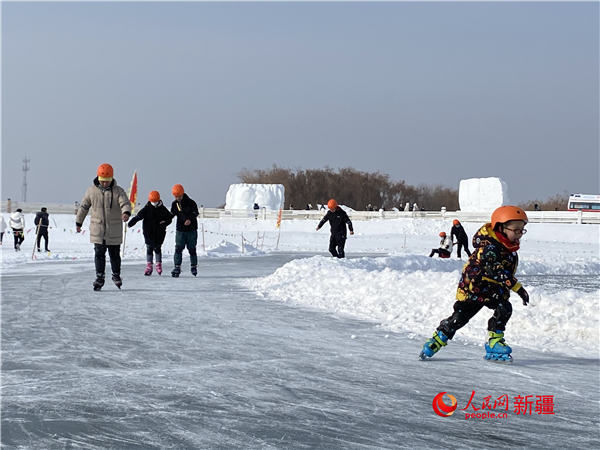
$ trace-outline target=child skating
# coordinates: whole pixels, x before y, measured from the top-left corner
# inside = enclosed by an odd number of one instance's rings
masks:
[[[162,202],[158,191],[150,191],[147,204],[128,222],[128,227],[133,227],[138,221],[143,220],[142,228],[146,247],[146,256],[147,264],[143,275],[150,276],[153,271],[153,260],[155,255],[156,266],[156,271],[160,276],[162,273],[162,252],[161,248],[165,238],[166,232],[166,228],[172,221],[173,217],[169,211]]]
[[[512,314],[512,306],[509,299],[511,290],[517,293],[522,299],[524,306],[529,303],[529,295],[515,277],[518,260],[517,253],[522,235],[527,232],[524,228],[528,221],[526,214],[521,208],[514,206],[501,206],[492,213],[491,222],[483,225],[473,238],[474,251],[463,269],[457,291],[453,314],[442,321],[430,339],[426,341],[420,354],[422,360],[430,358],[452,339],[457,330],[461,328],[485,306],[495,311],[488,323],[488,340],[485,345],[486,351],[485,360],[512,361],[511,349],[504,340],[505,327]]]

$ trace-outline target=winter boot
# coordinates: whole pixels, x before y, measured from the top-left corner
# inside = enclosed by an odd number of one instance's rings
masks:
[[[485,344],[486,354],[484,358],[488,360],[499,361],[504,361],[511,362],[512,358],[511,354],[512,350],[510,346],[507,345],[504,339],[504,334],[502,330],[497,330],[494,332],[489,330],[489,338],[487,343]]]
[[[158,262],[155,264],[155,268],[158,275],[161,275],[162,273],[162,263],[160,262]]]
[[[122,284],[122,280],[119,274],[114,274],[113,272],[112,276],[112,280],[116,286],[120,289],[121,289]]]
[[[198,266],[194,265],[192,266],[191,267],[191,272],[193,276],[197,276],[197,267]]]
[[[145,269],[144,274],[146,276],[150,276],[152,274],[153,268],[152,263],[150,262],[148,262]]]
[[[179,265],[175,265],[175,266],[171,273],[172,277],[176,277],[175,278],[179,277],[179,276],[181,272],[181,266]]]
[[[105,277],[104,273],[97,273],[96,275],[96,279],[93,283],[93,287],[94,291],[100,291],[103,286],[105,281]]]
[[[447,345],[448,337],[441,331],[436,331],[431,338],[426,341],[421,352],[419,356],[421,360],[426,360],[424,359],[430,358],[436,353],[443,347]]]

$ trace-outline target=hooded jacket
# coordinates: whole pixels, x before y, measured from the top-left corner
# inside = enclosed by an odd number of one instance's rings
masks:
[[[100,184],[97,177],[93,181],[93,185],[87,189],[81,201],[76,217],[76,225],[81,227],[90,209],[91,210],[90,225],[90,242],[95,244],[118,245],[122,243],[123,235],[122,214],[131,214],[131,206],[130,201],[124,189],[117,185],[116,179],[113,179],[109,187],[105,189]]]
[[[468,237],[466,233],[466,232],[461,224],[457,224],[459,225],[453,225],[451,229],[451,237],[457,236],[456,237],[456,241],[459,243],[468,243]]]
[[[12,229],[17,230],[24,230],[25,226],[25,220],[24,215],[22,212],[16,211],[15,212],[11,214],[9,221],[9,225]]]
[[[149,202],[128,222],[128,226],[131,227],[141,220],[143,220],[142,228],[145,241],[146,244],[155,247],[160,247],[164,241],[166,233],[166,228],[172,221],[173,217],[169,211],[160,200],[156,207]]]
[[[518,291],[522,286],[515,277],[518,262],[517,245],[513,250],[509,249],[498,234],[492,228],[491,223],[487,223],[474,235],[473,240],[474,251],[465,265],[457,289],[456,299],[460,301],[494,302],[502,300],[507,300],[510,296],[510,290]]]
[[[41,221],[41,226],[44,227],[48,227],[49,225],[49,216],[48,212],[40,211],[36,213],[36,216],[34,220],[34,224],[37,226]]]
[[[172,202],[171,210],[171,214],[177,218],[176,229],[178,231],[184,232],[197,230],[198,226],[197,221],[197,217],[199,213],[196,202],[189,197],[186,193],[184,193],[181,202],[176,200]],[[188,218],[191,222],[190,225],[184,225],[184,223]]]

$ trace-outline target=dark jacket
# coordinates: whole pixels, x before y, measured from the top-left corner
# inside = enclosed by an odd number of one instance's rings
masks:
[[[128,225],[130,227],[134,226],[138,221],[143,220],[143,224],[142,226],[145,243],[154,247],[160,247],[164,241],[166,233],[166,228],[172,221],[173,217],[169,211],[160,200],[160,203],[155,207],[149,202],[132,218],[129,220]]]
[[[37,226],[40,222],[41,220],[41,227],[48,227],[49,225],[49,214],[46,212],[40,211],[36,213],[36,216],[34,220],[34,224]]]
[[[456,241],[462,243],[468,243],[468,237],[464,229],[461,224],[456,225],[453,225],[451,229],[451,236],[453,239],[456,235]]]
[[[330,222],[331,234],[337,236],[345,238],[347,234],[346,223],[350,231],[353,232],[353,227],[352,223],[347,214],[344,210],[338,207],[333,211],[329,210],[323,218],[319,223],[317,228],[319,229],[328,221]]]
[[[176,227],[176,231],[193,231],[198,229],[197,218],[199,214],[196,202],[190,198],[187,194],[184,193],[181,202],[173,201],[171,208],[171,214],[177,218]],[[190,225],[185,226],[184,223],[188,218],[191,222]]]
[[[508,300],[510,296],[510,290],[516,291],[523,286],[514,278],[518,263],[517,245],[511,250],[499,234],[493,231],[490,222],[479,229],[473,238],[474,251],[463,269],[457,290],[456,299],[460,301],[494,302],[502,300]]]

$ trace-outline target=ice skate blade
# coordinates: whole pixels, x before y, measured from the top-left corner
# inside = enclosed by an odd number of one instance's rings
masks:
[[[428,360],[429,359],[431,358],[428,356],[423,352],[422,351],[419,355],[419,360],[424,361]]]
[[[497,355],[499,356],[494,355],[490,355],[486,354],[483,358],[484,360],[496,363],[507,364],[513,363],[513,359],[511,355]]]

